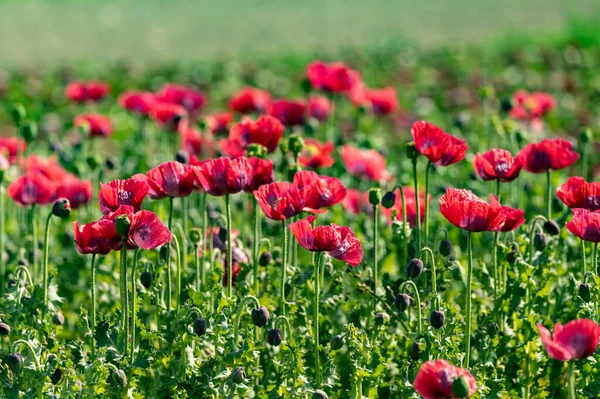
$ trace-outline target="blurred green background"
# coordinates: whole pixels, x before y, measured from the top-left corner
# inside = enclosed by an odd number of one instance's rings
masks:
[[[517,40],[521,37],[534,37],[544,40],[573,28],[573,21],[589,20],[598,16],[598,0],[316,0],[291,1],[287,0],[162,0],[14,1],[0,0],[0,65],[21,65],[31,63],[55,63],[63,61],[87,60],[106,61],[124,59],[151,61],[196,60],[219,55],[226,56],[259,52],[266,54],[283,51],[327,50],[342,46],[367,45],[406,41],[426,46],[462,42]]]

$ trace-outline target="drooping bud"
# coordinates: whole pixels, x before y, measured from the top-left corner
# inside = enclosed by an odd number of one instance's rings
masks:
[[[442,328],[444,326],[445,322],[445,315],[443,311],[437,310],[435,310],[431,312],[430,317],[430,322],[433,328],[438,329]]]
[[[497,335],[499,331],[499,327],[497,323],[493,322],[491,322],[486,328],[487,334],[492,337],[496,336]]]
[[[117,233],[122,237],[127,237],[129,233],[131,222],[128,216],[126,215],[119,215],[116,219],[115,224]]]
[[[181,149],[176,152],[175,159],[178,162],[186,165],[189,164],[189,155],[187,151]]]
[[[116,165],[114,160],[111,156],[107,156],[105,159],[105,166],[107,170],[114,170],[114,169]]]
[[[442,240],[439,245],[438,250],[441,255],[445,257],[449,256],[451,254],[452,250],[452,243],[448,240]]]
[[[0,323],[0,335],[6,335],[10,334],[11,330],[10,326],[5,323]]]
[[[282,341],[282,334],[281,330],[273,328],[268,331],[267,336],[267,340],[270,345],[275,347],[280,345]]]
[[[381,200],[381,204],[384,208],[388,209],[392,208],[395,204],[396,198],[396,194],[392,191],[388,191],[390,192],[385,193]]]
[[[415,361],[419,360],[420,356],[420,351],[419,346],[417,342],[414,342],[409,348],[409,355],[412,360]]]
[[[369,191],[369,202],[370,204],[375,206],[380,204],[382,199],[381,190],[378,188],[371,188]]]
[[[544,223],[543,226],[544,231],[550,235],[554,236],[560,234],[560,228],[557,223],[554,220],[550,219]]]
[[[519,251],[517,249],[513,249],[506,254],[506,258],[507,262],[511,265],[514,265],[518,259],[520,255]]]
[[[118,385],[122,388],[125,389],[127,386],[127,377],[125,373],[122,369],[119,369],[115,372],[113,372],[111,377],[114,383]]]
[[[147,271],[143,271],[140,276],[140,281],[142,285],[144,288],[148,289],[152,286],[153,278],[151,272]]]
[[[453,395],[457,398],[466,398],[468,397],[470,392],[470,388],[469,383],[466,377],[462,376],[460,376],[454,380],[452,384],[452,391]]]
[[[69,200],[65,198],[60,198],[54,202],[52,209],[52,214],[57,217],[63,219],[65,219],[69,217],[71,212],[71,206]]]
[[[60,312],[56,312],[53,316],[52,320],[55,325],[64,325],[65,319],[64,315]]]
[[[18,374],[21,372],[24,366],[24,361],[20,353],[15,353],[13,354],[9,354],[6,359],[6,362],[9,368],[13,373]]]
[[[381,326],[389,322],[390,317],[386,312],[383,312],[375,314],[374,319],[376,325]]]
[[[344,343],[344,341],[341,335],[337,335],[333,336],[330,342],[330,348],[333,350],[339,350],[343,347]]]
[[[415,258],[411,260],[407,266],[406,273],[409,278],[414,279],[419,277],[422,273],[424,268],[424,264],[423,263],[420,259],[416,258]]]
[[[402,312],[406,311],[410,305],[410,297],[406,294],[402,293],[397,295],[394,301],[394,305],[396,309]]]
[[[246,382],[246,379],[245,370],[243,366],[238,366],[240,367],[237,367],[231,372],[230,377],[232,381],[236,384],[241,384]]]
[[[312,395],[312,399],[329,399],[328,395],[323,391],[319,389],[318,389],[314,391]]]
[[[419,153],[414,142],[409,142],[411,143],[407,143],[405,147],[406,155],[408,159],[412,160],[413,164],[417,159],[419,155]]]
[[[266,251],[262,253],[259,258],[259,265],[265,267],[263,266],[268,266],[271,262],[273,257],[271,252],[270,251]]]
[[[270,316],[269,311],[263,306],[258,307],[260,308],[256,308],[252,310],[251,315],[252,322],[255,326],[259,327],[263,327],[267,325]]]
[[[537,232],[534,236],[534,246],[538,251],[542,251],[547,247],[548,243],[549,240],[547,235],[539,232]]]
[[[207,323],[206,319],[202,318],[198,318],[194,320],[194,326],[193,328],[196,335],[201,336],[205,334],[207,330]]]
[[[62,377],[63,371],[62,373],[62,369],[58,368],[57,367],[51,375],[50,378],[53,385],[57,385],[60,381]]]
[[[591,298],[591,285],[588,283],[581,283],[579,287],[579,295],[582,299],[586,303],[590,302]]]

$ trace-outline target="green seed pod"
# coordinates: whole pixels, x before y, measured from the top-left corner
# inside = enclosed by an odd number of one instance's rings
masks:
[[[126,215],[119,215],[116,219],[115,224],[117,233],[122,237],[127,237],[130,229],[131,222],[128,216]]]
[[[439,245],[438,250],[441,255],[445,257],[449,256],[451,254],[452,250],[452,243],[448,240],[442,240]]]
[[[382,199],[381,190],[378,188],[371,188],[369,191],[369,202],[370,204],[375,206],[380,204]]]
[[[259,308],[256,308],[252,310],[251,315],[252,322],[255,326],[259,327],[263,327],[267,325],[270,317],[269,312],[264,306],[260,306]]]
[[[384,208],[388,209],[392,208],[395,204],[396,199],[396,195],[393,191],[389,191],[383,196],[381,200],[381,204]]]
[[[202,231],[198,228],[192,228],[189,233],[190,239],[193,243],[197,243],[196,244],[200,242],[202,238]]]
[[[407,158],[408,158],[414,162],[412,163],[416,162],[417,159],[419,155],[419,153],[414,142],[411,142],[406,144],[405,149]]]
[[[297,135],[293,135],[291,136],[290,136],[288,145],[291,152],[296,155],[301,153],[304,148],[304,143],[303,138]]]
[[[248,146],[248,157],[254,157],[261,158],[261,159],[265,157],[267,153],[267,148],[260,144],[253,143]]]
[[[282,341],[282,334],[281,330],[273,328],[268,331],[267,338],[268,343],[272,346],[276,347],[280,345]]]
[[[9,354],[6,359],[6,362],[10,370],[15,374],[19,374],[23,369],[24,365],[24,361],[20,353],[15,353],[13,354]]]
[[[394,301],[394,305],[396,309],[402,312],[406,311],[410,305],[411,299],[410,301],[410,297],[406,294],[402,293],[397,295]]]
[[[586,144],[592,141],[593,137],[593,135],[591,129],[587,128],[583,130],[580,135],[580,139],[581,143]]]
[[[54,202],[52,209],[52,214],[57,217],[63,219],[65,219],[69,217],[71,212],[71,208],[69,200],[65,198],[60,198]]]
[[[453,381],[452,386],[452,391],[453,395],[457,398],[466,398],[468,397],[470,392],[470,388],[468,380],[464,376],[460,376]]]
[[[336,335],[334,336],[333,336],[330,342],[330,347],[331,349],[336,351],[341,349],[343,347],[344,343],[344,341],[341,335]]]
[[[237,367],[231,372],[230,377],[232,381],[236,384],[241,384],[246,382],[246,379],[245,370],[243,366],[238,366],[240,367]]]

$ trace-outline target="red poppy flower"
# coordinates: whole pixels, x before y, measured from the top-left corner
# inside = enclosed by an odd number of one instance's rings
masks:
[[[370,216],[374,215],[373,214],[373,207],[369,201],[369,193],[367,192],[362,193],[358,190],[354,189],[348,189],[346,196],[342,202],[344,209],[351,214],[358,215],[364,213]]]
[[[113,132],[113,125],[111,119],[103,115],[99,114],[90,113],[88,114],[83,114],[79,115],[74,119],[73,123],[74,127],[78,127],[87,125],[89,128],[89,136],[110,136]]]
[[[15,180],[8,186],[7,191],[8,195],[20,206],[39,205],[45,205],[51,203],[56,198],[57,190],[56,184],[41,174],[37,173],[28,173],[21,176]]]
[[[70,175],[69,177],[57,183],[57,191],[56,198],[67,198],[69,201],[72,209],[76,209],[83,205],[87,204],[90,200],[92,196],[92,185],[90,180],[79,180],[76,176]]]
[[[121,240],[116,231],[115,225],[111,220],[102,219],[98,221],[83,225],[79,225],[78,221],[74,221],[74,238],[76,245],[78,251],[83,254],[94,254],[107,255],[113,248],[117,248]]]
[[[319,226],[312,229],[312,224],[315,219],[314,215],[290,224],[289,227],[301,246],[309,251],[316,252],[327,252],[330,256],[343,261],[354,267],[358,266],[363,261],[363,253],[362,246],[359,240],[349,227],[341,226],[334,224],[330,226]]]
[[[263,185],[273,183],[274,179],[273,174],[273,162],[270,160],[266,160],[255,157],[248,158],[249,170],[250,172],[247,179],[247,182],[243,190],[246,192],[251,193]]]
[[[305,168],[326,168],[331,167],[334,163],[334,159],[332,155],[334,148],[332,141],[324,144],[315,139],[309,138],[304,140],[304,147],[298,159],[300,165]]]
[[[25,140],[17,137],[0,137],[0,153],[4,154],[10,163],[11,164],[15,164],[17,160],[19,153],[23,154],[27,146]]]
[[[403,190],[406,202],[406,210],[408,223],[411,227],[415,227],[417,214],[415,192],[413,187],[404,186]],[[389,221],[392,215],[396,210],[395,220],[402,221],[402,200],[399,189],[395,189],[395,201],[394,206],[388,209],[384,207],[381,208],[382,212]],[[425,194],[423,190],[419,194],[419,207],[420,209],[419,213],[421,221],[424,221],[425,199]],[[428,195],[428,201],[431,202],[432,196]],[[366,199],[368,205],[368,192]]]
[[[438,127],[425,121],[419,121],[414,123],[411,129],[411,133],[417,149],[420,153],[426,157],[433,163],[439,166],[447,166],[460,161],[464,158],[468,148],[466,142],[451,135],[446,133]]]
[[[522,166],[520,159],[511,155],[509,151],[497,148],[488,151],[483,154],[477,153],[474,159],[473,165],[476,172],[484,181],[499,180],[506,183],[514,180],[519,176]]]
[[[543,173],[552,170],[559,170],[567,167],[576,162],[579,158],[579,154],[573,151],[571,143],[565,140],[556,138],[558,139],[547,139],[537,143],[531,143],[524,147],[519,153],[517,157],[522,164],[524,169],[531,173]]]
[[[230,99],[229,104],[230,108],[234,111],[243,114],[252,113],[254,112],[261,113],[266,111],[270,105],[271,101],[271,97],[269,93],[263,90],[251,87],[245,87],[237,93]]]
[[[66,87],[65,92],[68,98],[74,102],[83,103],[88,101],[93,102],[97,102],[106,96],[110,90],[109,86],[103,82],[93,81],[76,81],[69,83]]]
[[[165,162],[150,170],[144,175],[139,174],[132,177],[133,179],[141,181],[147,184],[149,190],[147,195],[152,199],[160,199],[170,197],[187,197],[192,191],[194,183],[194,176],[190,167],[181,163],[174,161]]]
[[[284,131],[284,127],[278,119],[268,115],[264,115],[253,122],[250,118],[244,118],[241,122],[234,124],[230,131],[228,139],[221,139],[218,144],[224,152],[231,157],[237,157],[243,155],[250,144],[259,144],[267,148],[270,153],[275,151]]]
[[[155,102],[152,106],[149,115],[159,126],[168,131],[176,132],[179,124],[187,115],[186,109],[179,105],[170,103],[160,102]]]
[[[272,116],[276,118],[284,125],[290,127],[304,124],[305,114],[305,104],[304,100],[294,100],[280,99],[274,101],[271,105],[269,113]]]
[[[276,182],[269,184],[260,186],[258,190],[254,191],[255,198],[266,216],[274,220],[285,220],[297,215],[301,212],[304,207],[305,200],[300,190],[294,184],[286,182]]]
[[[565,224],[567,229],[573,234],[583,240],[596,243],[600,241],[600,210],[592,212],[586,209],[578,208],[572,210],[573,212],[573,219]]]
[[[363,84],[361,83],[355,85],[350,94],[350,98],[354,105],[358,107],[363,106],[373,113],[381,116],[390,114],[394,112],[398,109],[398,101],[396,91],[396,89],[392,87],[377,89],[370,89]]]
[[[148,115],[153,106],[156,101],[154,93],[143,91],[128,90],[119,96],[118,101],[120,107],[133,113],[139,115]]]
[[[440,199],[440,211],[445,218],[454,225],[462,229],[473,232],[490,231],[500,231],[505,224],[506,216],[495,196],[490,195],[490,204],[487,203],[475,195],[469,190],[448,188],[446,193]]]
[[[241,157],[233,159],[226,157],[222,157],[202,162],[200,165],[191,167],[196,179],[202,186],[207,193],[214,196],[220,196],[238,193],[244,189],[248,183],[249,179],[252,175],[251,165],[245,157]]]
[[[54,156],[47,159],[42,158],[34,154],[32,154],[22,161],[22,167],[26,172],[28,174],[40,174],[54,182],[59,182],[67,178],[69,174],[61,167]]]
[[[229,112],[221,112],[206,116],[205,121],[207,128],[214,134],[227,134],[229,131],[229,126],[233,121],[233,115]]]
[[[145,197],[149,190],[147,184],[144,182],[133,179],[126,179],[124,180],[114,180],[106,184],[100,184],[98,203],[101,211],[104,215],[115,211],[122,205],[128,205],[134,208],[134,212],[139,211]]]
[[[157,215],[150,211],[144,210],[136,212],[133,207],[126,205],[122,205],[116,211],[104,216],[98,223],[102,222],[104,227],[101,232],[113,250],[121,250],[123,238],[118,235],[115,222],[117,218],[122,215],[126,215],[130,221],[130,227],[126,241],[129,248],[133,249],[137,247],[147,250],[151,250],[163,246],[171,241],[172,236],[169,230],[160,220]],[[109,221],[113,224],[113,228],[109,225],[101,221]],[[117,245],[117,239],[121,242]]]
[[[318,60],[307,66],[306,74],[308,79],[314,88],[330,92],[341,93],[347,92],[351,90],[353,86],[361,80],[361,76],[359,72],[349,68],[346,64],[339,62],[327,64]]]
[[[467,370],[451,365],[446,360],[439,359],[434,362],[430,361],[425,362],[421,367],[418,372],[413,385],[416,391],[426,399],[437,399],[456,398],[457,396],[453,393],[452,386],[455,380],[462,377],[468,381],[469,388],[468,398],[476,392],[477,388],[476,380]]]
[[[363,150],[346,145],[342,147],[341,156],[347,170],[351,174],[361,178],[376,181],[388,180],[392,177],[390,173],[386,171],[386,161],[384,157],[375,150]]]
[[[330,207],[340,202],[346,197],[347,191],[345,185],[337,178],[326,176],[321,176],[313,171],[298,171],[295,175],[292,183],[301,190],[305,200],[304,211],[314,213],[323,213],[327,211],[321,208]]]
[[[506,206],[501,206],[501,210],[505,217],[506,218],[503,227],[498,231],[504,232],[508,232],[516,229],[526,221],[524,217],[524,211],[520,209],[517,209]]]
[[[557,323],[554,328],[554,337],[540,322],[538,329],[543,343],[546,348],[548,354],[555,360],[564,361],[584,359],[594,354],[598,346],[600,335],[600,326],[589,319],[585,318],[568,322],[564,326],[560,323]]]
[[[513,94],[513,106],[510,112],[510,117],[521,120],[530,121],[540,118],[555,108],[556,103],[554,97],[550,94],[538,91],[529,93],[525,90],[519,90]]]
[[[332,109],[332,105],[327,97],[316,95],[312,95],[308,100],[306,106],[307,110],[307,114],[312,117],[319,121],[326,122]]]
[[[570,208],[583,208],[592,211],[600,210],[600,182],[586,182],[584,178],[577,176],[573,176],[568,179],[567,182],[560,186],[556,191],[558,198]]]
[[[206,104],[206,99],[203,93],[194,88],[176,84],[168,83],[163,86],[155,96],[158,101],[177,105],[181,106],[190,113],[192,113],[200,109]]]
[[[211,136],[202,134],[198,129],[190,125],[189,120],[182,120],[179,124],[178,130],[180,134],[180,148],[187,152],[190,155],[195,155],[207,157],[212,157],[215,153],[214,139]]]

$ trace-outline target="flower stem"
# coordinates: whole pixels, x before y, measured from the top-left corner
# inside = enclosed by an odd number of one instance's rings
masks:
[[[171,257],[171,243],[167,243],[168,249],[166,256],[165,265],[166,266],[167,278],[166,284],[167,298],[166,302],[167,312],[170,312],[171,308],[172,300],[171,273],[171,263],[170,265]],[[173,210],[173,206],[174,198],[170,196],[169,201],[169,206],[168,227],[169,231],[172,231]]]
[[[258,300],[255,296],[249,295],[241,299],[238,306],[234,327],[234,337],[233,346],[237,345],[237,343],[239,336],[239,326],[241,317],[241,313],[243,309],[244,309],[248,302],[252,302],[255,306],[255,308],[259,308],[260,304]]]
[[[95,358],[95,351],[96,347],[95,342],[96,313],[96,267],[95,263],[96,259],[96,254],[92,254],[91,265],[91,275],[90,279],[91,297],[91,303],[92,301],[91,310],[91,320],[92,342],[92,354]]]
[[[320,252],[315,267],[314,290],[314,322],[313,332],[315,364],[315,386],[318,387],[320,386],[320,366],[319,343],[319,313],[320,291],[320,270],[323,266],[323,262],[324,256],[322,252]]]
[[[208,219],[207,210],[207,195],[208,195],[205,191],[202,195],[202,204],[201,208],[202,216],[202,226],[201,239],[199,243],[202,249],[201,257],[200,272],[200,278],[201,286],[198,287],[198,291],[205,288],[206,279],[206,275],[205,258],[207,250],[206,242],[207,232]]]
[[[404,192],[402,187],[398,186],[400,192],[402,203],[402,223],[403,241],[404,261],[403,263],[404,265],[408,264],[408,260],[409,256],[408,251],[407,223],[408,223],[407,216],[407,209]]]
[[[128,334],[128,301],[127,278],[127,240],[124,238],[121,253],[121,317],[122,321],[121,330],[124,342],[123,346],[123,350],[126,356],[127,352]]]
[[[286,266],[287,262],[287,250],[288,242],[287,225],[286,220],[282,220],[282,253],[281,276],[280,298],[281,306],[281,313],[284,317],[286,315],[285,310],[286,301],[285,296],[285,287],[287,268]]]
[[[378,262],[379,232],[379,205],[373,205],[373,222],[374,234],[373,257],[373,292],[377,297],[378,281],[378,272],[379,266]],[[376,313],[377,309],[377,301],[374,297],[372,302],[373,309],[373,313]]]
[[[231,212],[230,195],[226,193],[225,197],[227,232],[227,257],[228,269],[227,267],[228,275],[228,295],[231,299],[233,296],[233,270],[232,249],[231,218]]]
[[[427,252],[429,256],[428,256],[431,260],[432,288],[432,297],[435,298],[431,301],[432,309],[432,310],[436,310],[438,309],[434,309],[437,296],[437,281],[435,260],[433,252],[429,247],[423,247],[420,253],[420,257],[422,256],[423,252]]]
[[[417,308],[418,334],[422,334],[422,323],[421,306],[421,302],[420,297],[417,286],[415,284],[412,280],[409,280],[402,284],[400,288],[400,292],[403,294],[407,287],[412,287],[413,290],[416,298],[417,304],[416,308]]]
[[[6,270],[5,251],[5,205],[4,186],[0,184],[0,280],[5,282],[7,269]],[[0,284],[0,295],[4,294],[5,284]]]
[[[253,263],[254,271],[253,269],[254,287],[254,294],[259,298],[259,274],[260,270],[259,265],[259,238],[260,216],[260,208],[257,202],[254,200],[254,218],[253,222],[254,230],[253,253]]]
[[[18,352],[17,348],[21,345],[23,345],[28,348],[34,360],[35,368],[36,371],[42,371],[39,359],[37,355],[30,342],[23,339],[22,339],[15,341],[12,345],[12,352]]]
[[[547,190],[546,193],[546,215],[547,219],[551,219],[552,208],[551,197],[551,189],[552,191],[551,181],[550,170],[547,170],[546,175],[546,186]]]
[[[188,271],[188,248],[189,226],[189,197],[182,197],[182,215],[183,231],[181,244],[182,254],[182,260],[183,270]]]
[[[36,279],[39,277],[38,272],[38,243],[36,221],[36,208],[34,204],[30,210],[30,220],[32,240],[32,273],[34,278]]]
[[[493,263],[494,285],[493,289],[494,299],[494,311],[496,314],[498,303],[498,290],[500,282],[499,276],[498,263],[498,250],[499,232],[494,232],[493,249]]]
[[[572,359],[568,364],[568,395],[569,399],[575,399],[577,398],[575,388],[574,364],[574,362]]]
[[[582,238],[581,241],[581,251],[583,267],[583,271],[582,278],[585,279],[585,276],[587,272],[586,255],[585,241]]]
[[[175,248],[177,262],[176,265],[177,290],[176,303],[177,313],[180,309],[182,294],[181,296],[182,290],[182,255],[181,250],[177,236],[173,234],[173,241]]]
[[[429,203],[428,199],[429,193],[429,179],[432,162],[428,161],[425,172],[425,193],[424,216],[424,230],[423,245],[427,247],[428,246],[429,218]],[[420,210],[417,204],[417,219],[420,218]],[[416,199],[419,195],[418,191],[415,191],[415,197]]]
[[[421,230],[420,207],[420,201],[418,187],[417,163],[415,159],[413,162],[413,176],[414,180],[415,202],[415,207],[417,211],[415,232],[417,245],[416,249],[416,253],[420,252],[421,248]]]
[[[51,211],[46,220],[45,228],[44,243],[44,247],[43,270],[43,290],[44,304],[47,309],[48,305],[48,253],[49,237],[49,233],[51,221],[53,215]]]
[[[467,274],[466,301],[466,319],[465,342],[466,349],[465,352],[465,368],[469,368],[470,352],[470,338],[471,324],[471,301],[472,271],[472,232],[469,231],[468,234],[467,243],[468,265]]]
[[[592,257],[593,272],[598,276],[599,272],[598,267],[598,256],[597,258],[598,250],[598,242],[595,242],[593,246],[593,250]]]
[[[131,277],[132,292],[131,305],[131,321],[130,336],[131,344],[130,363],[133,364],[134,360],[135,353],[136,347],[136,287],[136,271],[138,262],[139,248],[136,248],[134,252],[133,265]]]

